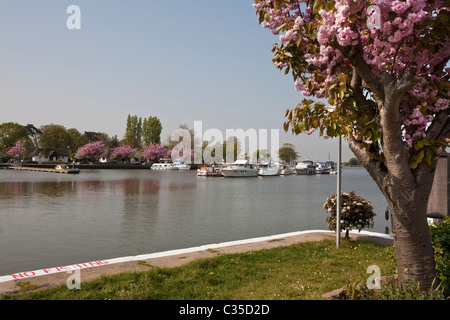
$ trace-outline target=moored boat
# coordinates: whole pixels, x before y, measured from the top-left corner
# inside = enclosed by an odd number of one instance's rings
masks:
[[[291,175],[295,172],[294,171],[290,166],[286,165],[282,165],[281,167],[280,165],[281,170],[280,175]]]
[[[174,162],[173,165],[175,168],[175,169],[182,170],[190,170],[191,166],[188,164],[184,162]]]
[[[317,162],[316,165],[315,170],[316,168],[316,173],[319,174],[329,174],[329,168],[322,162]]]
[[[227,167],[222,169],[222,175],[225,177],[256,177],[258,176],[258,172],[259,170],[255,168],[250,164],[248,160],[236,160],[234,163]]]
[[[263,176],[279,176],[281,172],[282,169],[278,166],[271,163],[261,163],[259,167],[258,175]]]
[[[69,174],[76,174],[80,173],[80,169],[73,166],[72,168],[65,164],[59,164],[55,166],[55,170]]]
[[[337,174],[337,167],[335,162],[333,161],[329,160],[325,162],[325,166],[328,168],[328,173],[331,174]]]
[[[153,170],[176,170],[176,169],[172,163],[153,163],[150,169]]]
[[[212,177],[222,176],[221,170],[219,168],[212,166],[201,165],[197,170],[197,176],[201,177],[203,176],[207,177],[211,176]]]
[[[300,162],[296,165],[295,170],[296,174],[299,175],[311,175],[316,174],[316,170],[313,161],[307,160]]]

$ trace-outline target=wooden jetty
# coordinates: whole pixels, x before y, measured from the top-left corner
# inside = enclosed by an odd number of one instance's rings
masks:
[[[31,167],[21,166],[11,166],[10,169],[17,170],[29,171],[44,172],[58,173],[65,174],[77,174],[81,171],[77,168],[71,168],[67,166],[57,166],[54,168]]]

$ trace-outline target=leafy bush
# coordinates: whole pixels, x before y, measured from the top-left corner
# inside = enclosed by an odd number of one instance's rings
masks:
[[[373,211],[372,205],[361,197],[356,195],[354,191],[349,192],[351,193],[341,192],[341,229],[346,231],[346,238],[348,238],[348,232],[352,229],[358,229],[359,232],[364,228],[368,227],[372,228],[374,223],[373,219],[376,214]],[[326,211],[330,212],[331,216],[326,218],[329,230],[336,230],[336,218],[337,194],[336,194],[329,197],[326,201],[323,207]]]
[[[390,264],[391,270],[390,268],[390,273],[394,274],[398,274],[397,265],[397,261],[395,252],[395,248],[394,246],[390,246],[385,249],[386,254],[390,259],[391,263]]]
[[[430,233],[432,244],[434,249],[434,253],[436,265],[436,278],[440,280],[440,284],[446,296],[450,296],[450,217],[446,215],[443,221],[435,223],[430,226]]]
[[[392,279],[388,279],[385,283],[382,284],[381,289],[377,290],[367,290],[363,291],[357,298],[363,300],[432,300],[445,300],[445,297],[441,288],[432,289],[427,291],[421,290],[417,282],[411,279],[406,281],[400,285],[396,280]]]

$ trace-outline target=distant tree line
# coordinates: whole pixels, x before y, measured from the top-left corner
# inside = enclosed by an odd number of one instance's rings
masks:
[[[156,117],[152,116],[144,118],[129,114],[126,120],[126,129],[123,139],[119,140],[118,135],[110,136],[104,132],[87,131],[81,132],[75,128],[67,128],[62,125],[52,123],[38,127],[31,124],[24,125],[12,122],[0,123],[0,156],[4,160],[15,156],[11,150],[24,150],[20,156],[22,160],[37,148],[50,148],[61,149],[67,152],[70,158],[85,156],[92,160],[99,157],[103,152],[108,151],[108,156],[119,156],[125,159],[137,152],[148,160],[158,160],[162,157],[169,156],[171,151],[181,140],[168,140],[165,145],[161,145],[161,136],[162,126],[160,120]],[[207,141],[202,141],[202,152],[211,152],[210,156],[215,157],[215,151],[220,150],[225,158],[228,151],[233,152],[234,159],[245,158],[257,161],[262,157],[270,157],[266,150],[258,150],[252,155],[245,154],[240,141],[237,137],[228,137],[227,141],[217,142],[213,145],[209,145]],[[299,155],[292,144],[286,143],[279,149],[279,158],[287,163],[297,160]],[[179,128],[189,131],[191,138],[191,155],[194,148],[194,131],[185,124],[180,124]]]
[[[350,158],[348,162],[344,163],[344,165],[349,166],[361,166],[361,165],[358,159],[354,157],[352,158]]]
[[[29,153],[38,148],[54,148],[66,150],[69,155],[74,154],[78,148],[89,142],[97,141],[101,141],[106,145],[110,147],[117,146],[119,142],[116,136],[110,137],[108,134],[99,132],[88,132],[80,133],[78,129],[72,128],[68,129],[61,125],[55,124],[44,125],[38,128],[31,124],[23,125],[11,122],[8,122],[0,124],[0,154],[4,154],[19,141],[25,141],[26,152]]]
[[[65,150],[72,158],[80,148],[88,144],[99,141],[108,149],[112,149],[123,146],[128,146],[132,148],[139,148],[153,144],[159,144],[162,127],[160,120],[156,117],[151,116],[142,120],[140,117],[128,115],[126,126],[126,131],[123,139],[119,140],[117,135],[111,136],[103,132],[86,131],[82,134],[77,128],[67,128],[62,125],[52,123],[38,127],[32,124],[23,125],[15,122],[5,122],[0,124],[0,156],[4,159],[11,156],[8,152],[19,143],[25,149],[24,154],[26,155],[39,148],[52,148]]]

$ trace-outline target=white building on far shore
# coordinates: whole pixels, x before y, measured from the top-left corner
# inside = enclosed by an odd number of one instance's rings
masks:
[[[63,149],[53,148],[38,148],[33,151],[30,155],[31,158],[33,162],[41,163],[50,162],[67,162],[69,161],[69,157],[68,152]]]

